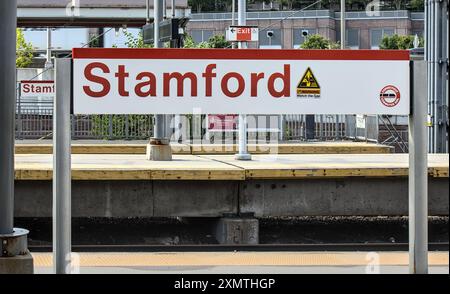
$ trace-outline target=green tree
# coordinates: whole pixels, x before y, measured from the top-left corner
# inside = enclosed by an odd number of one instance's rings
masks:
[[[23,31],[21,29],[17,29],[16,32],[17,36],[16,41],[16,67],[19,68],[26,68],[32,63],[33,59],[33,48],[31,43],[27,43],[24,37]]]
[[[231,43],[227,41],[224,35],[215,35],[208,40],[208,48],[229,48],[231,47]]]
[[[408,6],[409,9],[413,11],[424,11],[424,1],[422,0],[411,0]]]
[[[188,2],[189,6],[190,6],[196,11],[194,12],[200,13],[202,12],[204,8],[210,6],[209,4],[212,4],[210,3],[211,1],[209,0],[189,0]]]
[[[112,139],[110,140],[119,139],[147,139],[152,128],[153,123],[153,119],[151,115],[95,115],[92,120],[93,124],[92,131],[94,135],[105,140]],[[123,33],[126,38],[125,45],[129,48],[152,48],[153,45],[144,44],[143,36],[141,32],[136,36],[129,32],[125,31]],[[111,129],[113,133],[109,133]]]
[[[380,49],[405,50],[409,49],[414,48],[414,44],[415,36],[411,35],[402,35],[402,36],[395,34],[396,35],[389,36],[385,36],[383,37],[380,45]],[[423,47],[424,45],[424,40],[421,36],[419,39],[419,47]]]
[[[215,49],[220,48],[231,48],[231,43],[227,41],[224,35],[216,35],[212,37],[208,40],[208,41],[197,44],[195,42],[192,38],[191,36],[186,36],[184,42],[184,48],[211,48]]]
[[[341,44],[333,42],[327,39],[320,35],[317,34],[308,36],[304,43],[301,45],[301,49],[339,49]]]
[[[126,38],[125,45],[129,48],[151,48],[154,46],[152,45],[144,44],[143,35],[141,31],[137,36],[135,36],[131,33],[127,31],[124,31],[123,33]]]

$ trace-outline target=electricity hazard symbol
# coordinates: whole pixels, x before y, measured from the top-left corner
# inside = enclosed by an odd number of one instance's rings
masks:
[[[321,93],[321,89],[319,84],[311,69],[312,68],[308,68],[297,87],[297,95],[298,97],[307,98],[320,98]]]

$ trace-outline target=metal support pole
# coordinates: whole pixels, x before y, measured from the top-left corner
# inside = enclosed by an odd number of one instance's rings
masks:
[[[71,97],[71,59],[56,59],[55,65],[56,71],[56,84],[55,82],[56,93],[54,105],[54,127],[53,142],[54,148],[53,161],[53,240],[54,270],[56,274],[69,274],[71,271],[71,126],[70,119]]]
[[[0,176],[0,234],[11,234],[13,231],[14,190],[14,143],[15,117],[16,75],[16,68],[15,64],[16,48],[16,1],[0,1],[0,35],[3,43],[0,47],[0,67],[2,70],[0,77]]]
[[[435,123],[436,153],[448,153],[448,99],[447,95],[448,75],[448,51],[447,47],[448,37],[448,6],[448,1],[435,1],[435,8],[435,43],[433,43],[435,50],[435,83],[434,87],[435,91],[435,114],[436,118]]]
[[[234,157],[238,160],[251,160],[251,156],[248,152],[247,147],[247,116],[244,114],[239,114],[239,147],[238,154]],[[246,26],[246,0],[238,0],[238,26]],[[239,42],[239,49],[247,49],[247,42]]]
[[[162,43],[158,40],[160,40],[160,31],[159,24],[162,20],[163,10],[164,9],[163,4],[163,0],[154,0],[154,48],[163,48]],[[152,136],[156,139],[164,139],[165,135],[164,126],[164,115],[156,115],[155,120],[154,131],[154,135]]]
[[[235,25],[236,17],[236,0],[232,0],[232,21],[231,23],[233,27]],[[235,49],[237,48],[236,43],[237,42],[233,42],[232,44],[232,48]]]
[[[51,28],[47,28],[47,42],[46,59],[45,68],[47,69],[52,67],[53,65],[51,59],[51,45],[52,41],[51,36]]]
[[[345,0],[341,0],[341,20],[340,18],[341,26],[341,49],[345,49],[346,47],[346,17],[345,19],[346,8],[345,4],[346,4]]]
[[[150,22],[150,0],[146,0],[146,24],[149,24]]]
[[[162,18],[163,20],[167,19],[167,7],[166,0],[163,0],[162,3]]]
[[[172,18],[175,18],[176,16],[176,5],[175,0],[173,0],[171,1],[172,13]]]
[[[410,167],[409,174],[409,232],[410,274],[428,274],[428,173],[427,130],[427,97],[426,76],[427,66],[425,62],[421,61],[416,61],[411,63],[411,95],[412,111],[409,122]]]
[[[170,145],[170,140],[166,138],[166,130],[165,115],[155,115],[154,133],[152,138],[147,146],[147,154],[146,156],[147,160],[156,161],[172,161],[172,153]],[[160,29],[159,25],[162,20],[162,17],[165,13],[166,8],[164,4],[167,3],[163,0],[154,0],[154,48],[162,48],[163,46],[162,42],[160,42]]]
[[[0,67],[2,71],[0,75],[0,275],[5,274],[29,274],[33,273],[33,265],[32,258],[28,251],[27,244],[27,236],[29,232],[23,229],[14,228],[14,151],[15,127],[16,79],[16,26],[17,4],[17,0],[10,0],[6,1],[0,1],[0,33],[3,43],[0,47]]]

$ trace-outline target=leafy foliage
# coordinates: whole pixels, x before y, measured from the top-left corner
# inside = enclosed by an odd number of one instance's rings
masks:
[[[317,34],[308,36],[304,43],[301,46],[302,49],[337,49],[341,48],[339,43],[335,43],[327,39],[320,35]]]
[[[384,36],[382,40],[380,45],[380,49],[399,49],[404,50],[414,48],[414,44],[415,36],[412,35],[402,36],[395,34],[396,35],[388,36]],[[424,40],[423,38],[419,38],[419,47],[423,47],[424,45]]]
[[[184,42],[184,48],[215,48],[213,49],[222,48],[229,48],[231,47],[231,43],[227,41],[224,35],[216,35],[212,37],[206,42],[202,42],[198,44],[195,43],[191,36],[186,36]]]
[[[17,37],[16,40],[16,67],[19,68],[26,68],[32,63],[33,59],[33,48],[31,43],[27,43],[24,37],[23,31],[21,29],[17,29],[16,32]]]
[[[93,128],[92,126],[93,135],[105,139],[126,139],[130,138],[135,139],[146,139],[150,135],[153,123],[153,116],[149,115],[95,115],[93,118]],[[124,31],[123,33],[126,38],[125,45],[129,48],[150,48],[154,46],[144,44],[142,33],[139,33],[137,37],[130,32]]]

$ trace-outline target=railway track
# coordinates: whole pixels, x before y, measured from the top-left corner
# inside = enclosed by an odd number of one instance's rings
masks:
[[[329,251],[349,252],[356,251],[373,251],[377,252],[386,251],[408,251],[410,246],[406,243],[336,243],[334,244],[271,244],[249,245],[73,245],[71,249],[75,252],[225,252],[229,251],[268,252],[285,252],[294,251],[303,252],[314,251],[318,252]],[[429,251],[449,251],[449,242],[443,242],[441,243],[429,243]],[[30,245],[28,249],[32,252],[52,252],[52,245]]]

